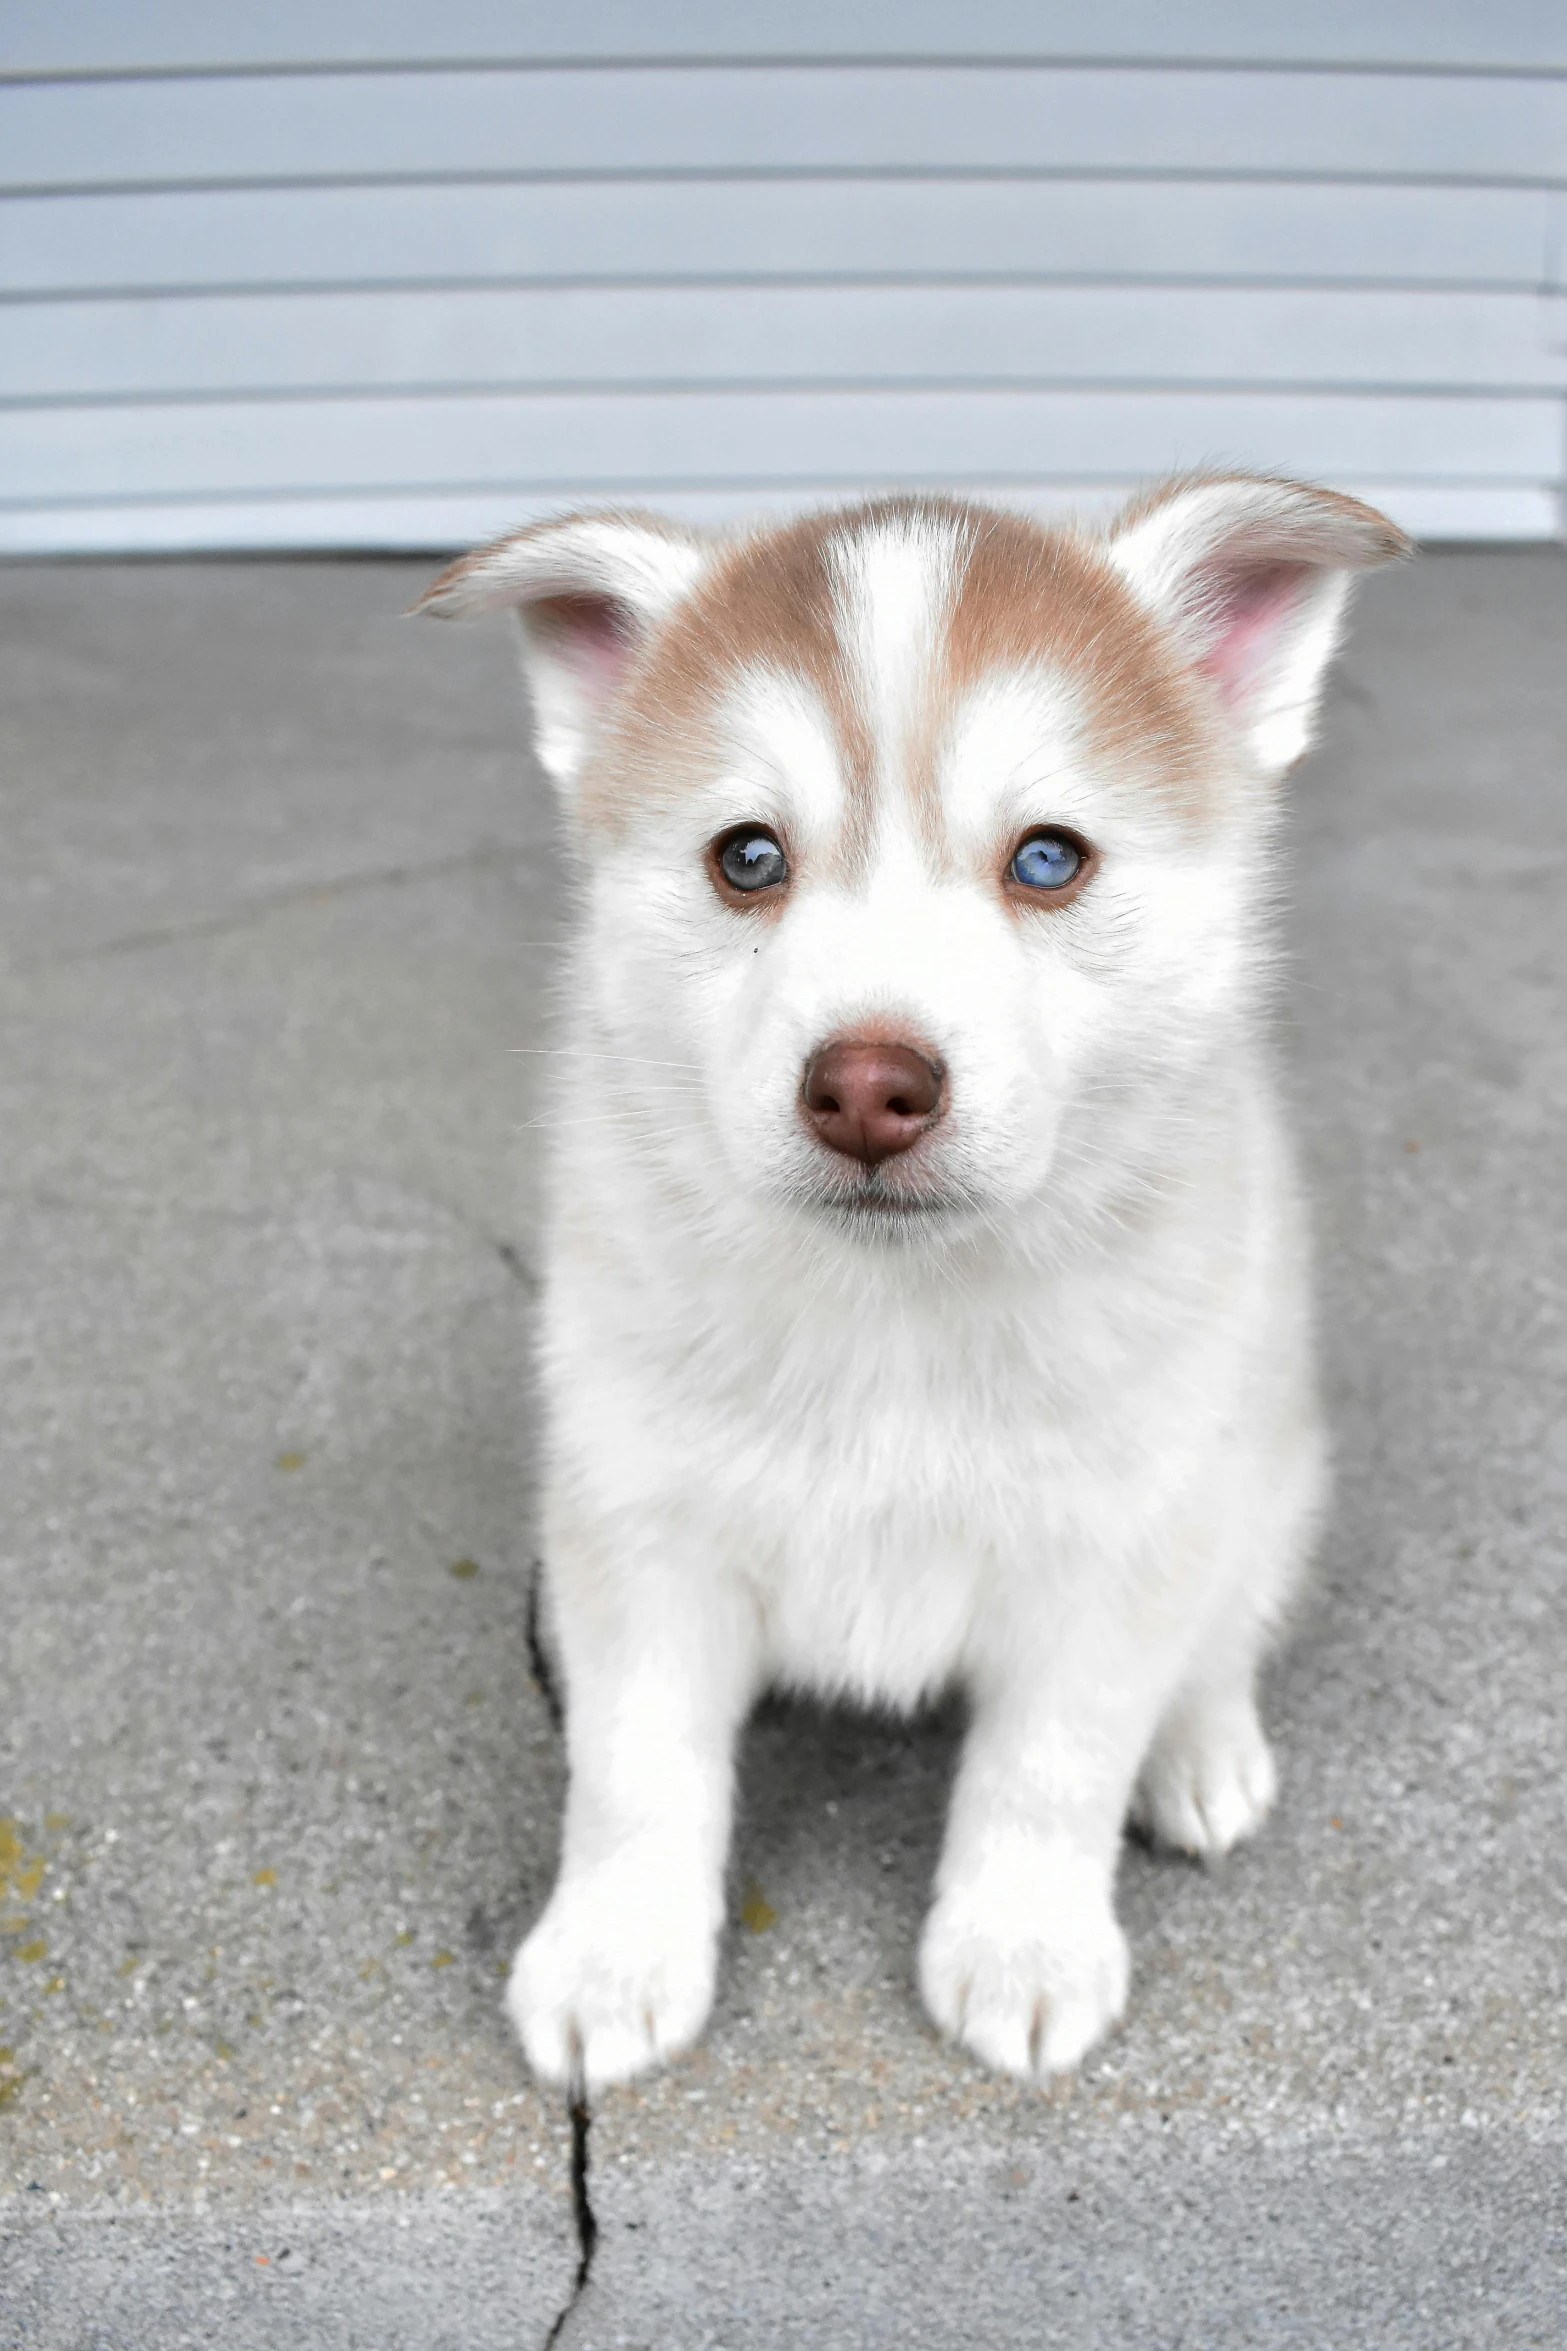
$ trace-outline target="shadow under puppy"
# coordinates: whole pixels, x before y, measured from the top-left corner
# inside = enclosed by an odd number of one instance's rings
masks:
[[[1354,572],[1407,552],[1394,526],[1356,501],[1282,481],[1221,476],[1171,482],[1101,529],[1050,530],[981,505],[898,497],[724,540],[631,512],[545,522],[457,562],[422,602],[437,615],[516,609],[541,761],[561,791],[581,893],[562,989],[541,1353],[548,1412],[545,1568],[567,1692],[570,1781],[559,1882],[515,1962],[508,2002],[535,2070],[596,2085],[632,2075],[698,2035],[714,1994],[737,1731],[766,1685],[907,1708],[956,1683],[973,1709],[918,1966],[934,2022],[990,2064],[1036,2079],[1079,2060],[1123,2009],[1129,1966],[1112,1887],[1126,1814],[1183,1851],[1216,1856],[1263,1821],[1276,1778],[1254,1701],[1256,1667],[1310,1546],[1325,1487],[1302,1213],[1265,1043],[1278,783],[1305,748]]]

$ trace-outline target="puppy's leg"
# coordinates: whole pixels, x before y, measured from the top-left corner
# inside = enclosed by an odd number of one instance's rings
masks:
[[[1233,1532],[1234,1567],[1162,1717],[1141,1768],[1129,1815],[1136,1825],[1167,1846],[1203,1859],[1216,1859],[1262,1826],[1276,1795],[1278,1773],[1257,1713],[1255,1690],[1258,1667],[1306,1561],[1321,1515],[1327,1488],[1325,1449],[1311,1414],[1303,1411],[1286,1429],[1284,1441],[1260,1458],[1250,1503]]]
[[[1259,1828],[1271,1808],[1278,1787],[1275,1763],[1256,1710],[1253,1658],[1228,1656],[1207,1663],[1189,1679],[1163,1717],[1141,1771],[1131,1808],[1131,1819],[1157,1841],[1198,1858],[1216,1859]]]
[[[590,2087],[630,2077],[691,2044],[705,2024],[713,1996],[731,1814],[733,1749],[754,1685],[754,1629],[742,1597],[726,1580],[677,1566],[648,1544],[645,1533],[606,1570],[604,1539],[561,1538],[551,1547],[554,1620],[565,1671],[569,1783],[560,1871],[549,1905],[516,1956],[507,2003],[536,2074],[559,2083],[580,2073]]]
[[[1111,1899],[1126,1793],[1162,1702],[1137,1661],[1103,1636],[1049,1660],[1030,1657],[1027,1648],[975,1692],[975,1716],[962,1761],[920,1956],[920,1990],[937,2026],[998,2068],[1034,2080],[1074,2064],[1119,2017],[1127,1990],[1128,1952]]]

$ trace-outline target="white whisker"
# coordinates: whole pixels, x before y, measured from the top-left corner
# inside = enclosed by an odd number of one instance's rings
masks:
[[[561,1119],[544,1116],[523,1122],[515,1131],[526,1132],[546,1128],[555,1129],[594,1125],[617,1125],[629,1132],[646,1123],[638,1121],[635,1112],[628,1108],[610,1105],[582,1117]]]

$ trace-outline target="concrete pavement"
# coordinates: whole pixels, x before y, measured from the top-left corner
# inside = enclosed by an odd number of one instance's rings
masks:
[[[725,1991],[705,2046],[662,2079],[599,2102],[587,2176],[598,2241],[582,2294],[566,2118],[528,2085],[497,2006],[506,1955],[548,1888],[561,1788],[559,1745],[529,1671],[531,1110],[562,885],[544,789],[525,762],[506,636],[402,623],[427,564],[37,565],[0,574],[5,1302],[0,1562],[7,1681],[0,1717],[0,2346],[102,2351],[194,2344],[529,2351],[551,2332],[570,2347],[1313,2346],[1550,2345],[1567,2335],[1563,1785],[1567,1004],[1567,559],[1542,551],[1444,554],[1368,589],[1322,752],[1296,780],[1297,882],[1282,1022],[1316,1194],[1340,1497],[1313,1590],[1268,1694],[1286,1793],[1259,1846],[1209,1874],[1128,1848],[1121,1889],[1136,1971],[1128,2024],[1080,2074],[1041,2098],[991,2080],[928,2035],[911,1971],[956,1729],[765,1709],[747,1744]]]

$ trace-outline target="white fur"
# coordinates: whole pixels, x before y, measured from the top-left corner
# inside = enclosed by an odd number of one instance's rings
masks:
[[[852,670],[857,702],[868,721],[884,773],[900,759],[911,727],[918,723],[923,694],[951,604],[959,562],[950,535],[914,517],[899,517],[831,546],[830,559],[836,577],[839,630]]]
[[[542,1354],[551,1421],[544,1535],[552,1616],[566,1681],[571,1778],[558,1886],[518,1956],[507,1997],[532,2064],[545,2079],[620,2079],[690,2043],[710,2008],[720,1939],[734,1744],[749,1706],[768,1683],[902,1708],[957,1682],[973,1708],[918,1973],[933,2020],[991,2064],[1033,2079],[1078,2061],[1121,2012],[1129,1968],[1111,1889],[1128,1809],[1165,1842],[1214,1857],[1260,1824],[1275,1784],[1252,1693],[1258,1659],[1304,1557],[1324,1492],[1301,1213],[1261,1031],[1272,770],[1319,683],[1337,574],[1266,674],[1286,685],[1234,715],[1210,820],[1194,823],[1132,758],[1111,774],[1097,764],[1079,682],[1040,663],[985,679],[948,718],[937,768],[951,857],[933,859],[897,771],[963,562],[962,532],[939,516],[851,532],[834,556],[846,660],[877,743],[879,786],[870,870],[839,873],[827,858],[845,789],[829,721],[807,684],[760,663],[723,702],[717,751],[683,796],[639,800],[636,775],[616,775],[618,831],[578,830],[584,899],[566,984]],[[831,1204],[842,1175],[799,1115],[801,1068],[822,1040],[878,1021],[921,1041],[950,1071],[951,1114],[892,1175],[940,1194],[939,1213],[858,1221]],[[1103,863],[1073,906],[1019,915],[1003,904],[994,869],[1023,825],[1053,821],[1088,835]],[[1183,542],[1207,561],[1217,532],[1203,485],[1136,526],[1114,560],[1180,637]],[[800,876],[776,921],[722,904],[703,861],[715,833],[750,819],[786,832]],[[564,776],[596,756],[585,732]]]

